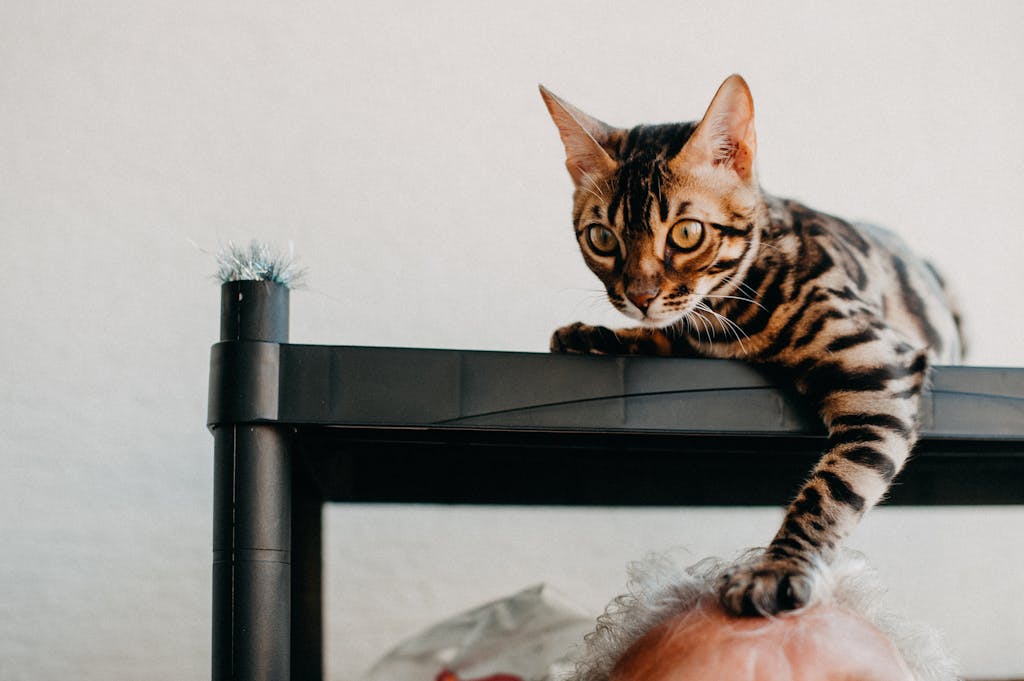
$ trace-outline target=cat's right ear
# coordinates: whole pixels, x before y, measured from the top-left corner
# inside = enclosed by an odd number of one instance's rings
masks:
[[[757,146],[754,125],[754,115],[753,102],[748,85],[741,76],[734,74],[724,81],[716,93],[703,118],[681,151],[670,163],[670,168],[692,164],[721,165],[732,169],[743,181],[751,181],[754,173],[753,164]]]
[[[617,164],[603,147],[601,141],[607,141],[614,128],[584,113],[556,96],[541,85],[539,89],[545,104],[558,129],[566,151],[566,166],[575,184],[579,186],[588,180],[607,177],[617,169]]]

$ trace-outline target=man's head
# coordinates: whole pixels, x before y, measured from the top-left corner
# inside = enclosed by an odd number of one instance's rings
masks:
[[[666,562],[650,562],[633,569],[632,592],[615,600],[587,640],[587,651],[570,681],[852,681],[950,681],[957,678],[954,667],[937,637],[928,629],[910,625],[882,609],[880,599],[883,593],[874,577],[861,560],[844,555],[830,568],[820,569],[817,601],[802,610],[770,618],[739,618],[726,614],[715,597],[716,579],[728,565],[706,560],[683,572],[671,571]]]
[[[914,681],[902,657],[891,641],[866,619],[832,605],[817,605],[796,615],[771,618],[738,618],[728,615],[715,599],[701,600],[693,609],[677,615],[657,626],[630,647],[612,670],[610,681],[767,681]]]

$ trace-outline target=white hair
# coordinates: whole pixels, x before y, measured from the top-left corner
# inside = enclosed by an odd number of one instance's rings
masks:
[[[748,552],[736,562],[730,563],[713,558],[703,560],[687,568],[681,568],[673,558],[662,555],[653,555],[629,568],[629,592],[616,598],[597,621],[596,629],[586,636],[583,650],[574,670],[562,681],[607,681],[615,665],[631,646],[656,626],[697,606],[704,599],[716,596],[718,580],[728,568],[757,558],[764,550],[756,549]],[[829,565],[820,564],[816,570],[815,603],[828,602],[866,619],[885,635],[899,651],[916,681],[955,681],[959,678],[956,665],[936,630],[926,625],[910,622],[887,607],[883,602],[886,591],[876,573],[860,554],[846,550]]]

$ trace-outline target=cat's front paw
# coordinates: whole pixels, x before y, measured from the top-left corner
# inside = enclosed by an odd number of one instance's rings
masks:
[[[815,576],[804,564],[793,561],[763,559],[752,563],[733,567],[723,574],[718,585],[720,602],[725,610],[735,615],[746,616],[770,616],[786,611],[797,610],[809,604],[813,595],[816,581]]]
[[[618,337],[614,331],[605,327],[588,325],[581,322],[577,322],[557,329],[552,335],[550,342],[550,351],[556,353],[605,355],[610,354],[623,354],[626,350],[622,341]]]

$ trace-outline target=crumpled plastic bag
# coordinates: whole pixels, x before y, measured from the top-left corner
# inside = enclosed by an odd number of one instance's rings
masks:
[[[554,681],[571,668],[570,657],[594,625],[595,619],[546,585],[537,585],[445,620],[409,638],[390,651],[371,668],[361,681]]]

